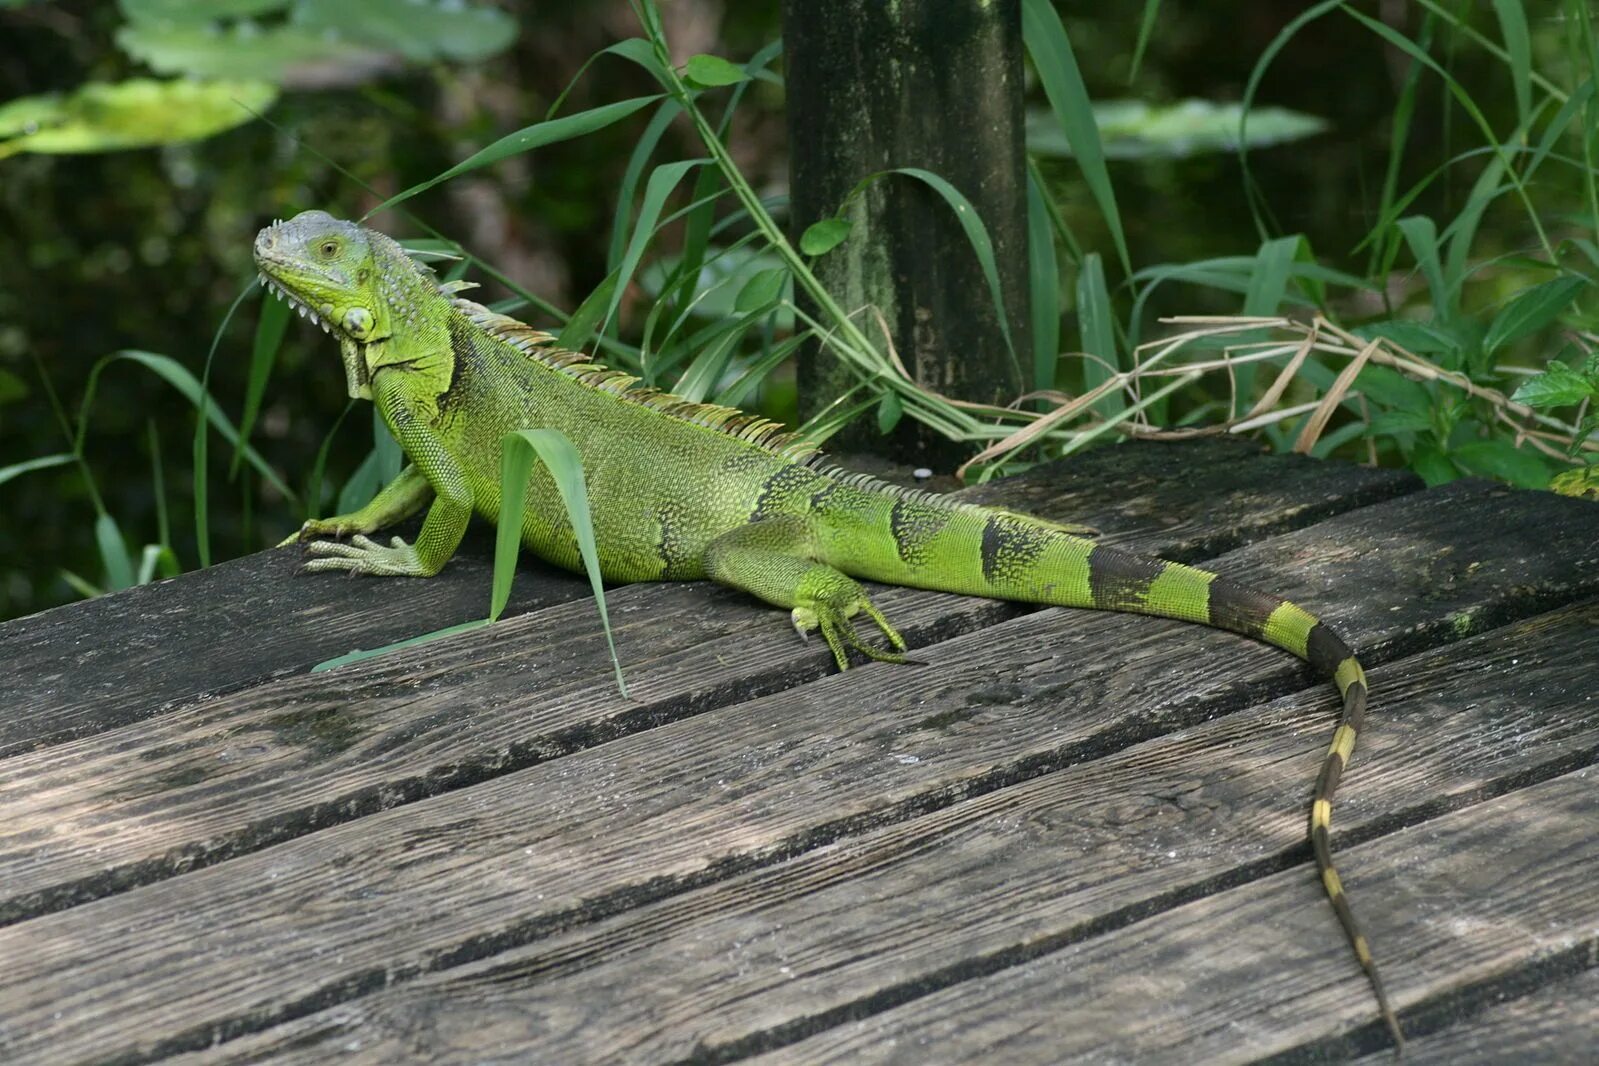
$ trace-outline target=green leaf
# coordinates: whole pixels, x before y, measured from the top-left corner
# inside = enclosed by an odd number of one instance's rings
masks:
[[[1494,439],[1471,442],[1452,449],[1451,455],[1458,463],[1472,472],[1489,476],[1526,488],[1545,488],[1549,483],[1550,469],[1540,456],[1517,448],[1508,441]]]
[[[760,271],[748,280],[740,290],[734,302],[734,307],[737,312],[744,313],[752,312],[777,301],[780,297],[788,277],[787,267],[778,267]]]
[[[687,172],[710,162],[706,159],[694,159],[663,164],[655,168],[647,182],[645,194],[633,232],[618,269],[617,280],[600,329],[601,334],[606,331],[620,304],[621,297],[632,279],[645,247],[655,235],[657,222],[667,199]]]
[[[10,137],[0,142],[0,158],[23,152],[56,154],[102,152],[198,140],[241,125],[268,109],[277,97],[276,87],[259,81],[162,81],[140,78],[113,84],[89,83],[67,96],[24,97],[0,105],[0,135]]]
[[[96,519],[94,530],[97,544],[106,575],[108,591],[118,591],[131,587],[134,583],[134,569],[132,560],[117,524],[110,514],[102,512]]]
[[[850,221],[839,218],[830,218],[818,221],[807,227],[800,239],[799,246],[802,253],[808,256],[819,256],[832,250],[844,241],[849,235],[852,225]]]
[[[240,422],[239,435],[240,443],[235,445],[229,477],[236,477],[242,455],[242,445],[248,442],[259,413],[264,396],[291,314],[291,305],[286,301],[264,297],[253,344],[246,395]]]
[[[698,54],[689,59],[684,68],[684,72],[688,79],[702,87],[718,87],[736,84],[745,80],[748,76],[742,67],[718,56],[706,54]]]
[[[125,17],[132,21],[168,22],[205,24],[215,20],[259,15],[286,7],[286,0],[120,0],[119,5]]]
[[[69,464],[75,461],[76,456],[69,452],[40,457],[0,467],[0,485],[18,476],[34,471]]]
[[[460,62],[479,62],[508,48],[517,37],[518,25],[514,16],[485,4],[466,4],[460,1],[430,3],[423,0],[326,0],[316,3],[300,3],[293,5],[290,24],[329,38],[351,42],[386,53],[395,53],[416,64],[442,59]]]
[[[1379,412],[1371,418],[1370,431],[1376,435],[1387,434],[1391,435],[1402,432],[1430,432],[1433,428],[1432,420],[1428,415],[1422,412],[1406,410],[1391,410]]]
[[[897,393],[891,390],[884,393],[878,405],[877,416],[877,426],[880,433],[886,436],[895,428],[900,421],[904,413],[903,402]]]
[[[1454,481],[1460,476],[1459,471],[1449,458],[1433,446],[1419,447],[1411,460],[1411,467],[1424,481],[1431,488]]]
[[[1567,275],[1528,288],[1518,293],[1495,318],[1483,340],[1483,348],[1490,352],[1548,326],[1589,284],[1589,280],[1581,275]]]
[[[1427,281],[1436,313],[1442,318],[1452,317],[1451,310],[1450,291],[1443,277],[1435,223],[1427,216],[1412,216],[1399,220],[1396,224],[1410,248]]]
[[[602,316],[613,301],[613,295],[617,290],[617,275],[614,270],[596,287],[570,317],[558,336],[555,344],[557,348],[569,351],[581,351],[591,338]]]
[[[1091,390],[1109,379],[1121,368],[1115,336],[1115,322],[1103,270],[1102,261],[1098,253],[1089,253],[1084,258],[1077,282],[1076,291],[1081,351],[1099,358],[1083,360],[1084,389]],[[1125,408],[1125,397],[1119,393],[1111,393],[1095,402],[1095,409],[1108,418],[1113,417]]]
[[[618,689],[624,699],[628,697],[609,622],[580,455],[569,439],[561,432],[550,428],[513,431],[502,438],[501,499],[496,541],[493,589],[489,621],[498,620],[508,600],[521,538],[526,487],[536,458],[547,467],[565,506],[594,595],[612,660]]]
[[[1245,296],[1242,313],[1247,316],[1269,316],[1277,313],[1286,295],[1293,265],[1303,242],[1302,236],[1294,235],[1265,241],[1258,249]]]
[[[1355,335],[1365,340],[1382,337],[1413,353],[1420,354],[1458,354],[1459,340],[1454,335],[1429,324],[1407,320],[1391,320],[1365,325],[1354,330]]]
[[[1492,0],[1500,26],[1511,68],[1512,82],[1520,124],[1524,126],[1528,123],[1531,106],[1531,46],[1528,26],[1522,0]]]
[[[385,654],[487,626],[491,623],[486,619],[477,619],[370,649],[359,649],[313,665],[310,672],[322,672]]]
[[[1522,403],[1534,408],[1547,408],[1574,405],[1592,397],[1599,397],[1599,388],[1591,381],[1559,360],[1551,360],[1544,372],[1523,382],[1515,391],[1511,398],[1515,402]]]
[[[1125,273],[1132,273],[1126,242],[1091,102],[1060,17],[1050,0],[1022,0],[1022,20],[1024,41],[1049,101],[1109,230]]]
[[[1365,395],[1373,402],[1385,408],[1430,416],[1432,409],[1432,398],[1426,387],[1390,368],[1369,363],[1360,370],[1355,380],[1354,389]]]
[[[1178,159],[1237,150],[1243,108],[1239,103],[1188,99],[1169,104],[1152,104],[1135,98],[1094,101],[1091,106],[1106,160]],[[1320,117],[1277,107],[1253,107],[1248,113],[1248,147],[1259,148],[1305,139],[1327,130],[1328,122]],[[1075,154],[1053,111],[1031,108],[1026,115],[1026,136],[1028,152],[1039,157],[1071,158]]]
[[[662,93],[627,99],[560,118],[533,124],[496,141],[434,177],[411,187],[388,199],[368,213],[367,217],[392,207],[426,190],[460,175],[543,146],[585,135],[607,127],[662,99]]]

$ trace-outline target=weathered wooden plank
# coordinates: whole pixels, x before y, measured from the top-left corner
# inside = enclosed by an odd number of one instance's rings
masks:
[[[742,595],[701,585],[623,589],[610,599],[621,654],[632,678],[634,703],[615,698],[592,604],[579,600],[405,655],[246,691],[137,724],[0,763],[0,923],[54,910],[404,802],[525,766],[641,728],[814,679],[833,669],[824,647],[799,643],[778,614]],[[1315,465],[1266,463],[1255,452],[1212,451],[1230,459],[1181,493],[1161,486],[1151,460],[1124,461],[1125,485],[1108,485],[1096,474],[1052,498],[1044,475],[1011,480],[1015,500],[1048,517],[1085,516],[1109,529],[1143,522],[1147,507],[1160,507],[1175,526],[1115,540],[1143,550],[1198,549],[1209,539],[1225,542],[1404,484],[1385,478],[1373,484],[1344,470],[1324,479]],[[932,642],[1024,612],[1016,605],[894,589],[879,599],[914,645]],[[1247,521],[1211,504],[1229,486],[1251,497]],[[1267,470],[1277,477],[1270,493],[1255,488]],[[1011,500],[988,486],[987,499]]]
[[[0,756],[145,719],[184,703],[296,673],[357,647],[374,647],[486,613],[492,544],[480,529],[440,576],[424,581],[367,581],[295,575],[300,553],[294,549],[263,553],[111,596],[0,624],[0,707]],[[1086,515],[1110,531],[1165,529],[1167,536],[1150,542],[1182,559],[1218,553],[1249,537],[1309,523],[1322,516],[1412,491],[1419,483],[1408,473],[1270,456],[1240,442],[1233,448],[1216,441],[1203,447],[1144,444],[1104,450],[973,491],[979,499],[1007,499],[1012,507],[1044,507],[1054,519]],[[512,615],[589,596],[585,580],[528,561],[508,611]]]
[[[1446,1029],[1409,1039],[1405,1061],[1411,1066],[1562,1066],[1593,1061],[1599,1048],[1599,968],[1589,959],[1590,969],[1559,979],[1519,997],[1496,1003]],[[1392,1054],[1376,1053],[1358,1060],[1365,1066],[1393,1063]]]
[[[16,960],[0,978],[22,1053],[60,1056],[182,1050],[339,1002],[386,983],[455,965],[954,801],[1236,706],[1242,692],[1300,682],[1301,672],[1278,653],[1214,631],[1126,616],[1047,611],[926,648],[929,665],[913,672],[877,663],[756,701],[724,708],[197,871],[0,930],[0,957]],[[1599,547],[1573,525],[1588,509],[1552,496],[1520,493],[1513,516],[1498,489],[1466,486],[1431,494],[1422,507],[1403,498],[1242,550],[1230,570],[1268,565],[1287,589],[1346,617],[1379,649],[1453,636],[1462,617],[1489,617],[1563,591],[1599,591]],[[1322,733],[1302,738],[1306,753],[1325,746]],[[191,829],[204,823],[205,811],[190,811]]]
[[[491,1046],[518,1048],[530,1059],[553,1062],[725,1062],[1119,928],[1180,901],[1291,864],[1304,872],[1302,796],[1320,755],[1306,744],[1335,713],[1332,700],[1306,701],[1300,694],[993,793],[474,963],[367,996],[196,1057],[206,1062],[386,1063],[412,1055],[439,1063],[471,1060]],[[1372,670],[1373,683],[1402,714],[1376,725],[1339,811],[1340,839],[1361,838],[1545,777],[1599,753],[1599,701],[1587,699],[1583,680],[1599,653],[1599,602],[1554,613]],[[1302,905],[1323,913],[1304,933],[1339,945],[1340,933],[1307,871]],[[1365,983],[1351,959],[1334,959],[1328,976],[1371,1015]],[[1355,899],[1367,913],[1390,904],[1367,890],[1367,865],[1351,856],[1343,865]]]
[[[295,548],[268,551],[90,601],[65,606],[0,625],[0,707],[0,757],[158,715],[172,707],[307,670],[316,663],[360,647],[374,647],[487,614],[493,544],[482,535],[471,538],[457,561],[435,579],[388,581],[331,580],[296,574],[302,553]],[[592,596],[586,580],[547,567],[518,581],[508,614]]]
[[[1027,1062],[1066,1061],[1080,1057],[1145,1063],[1244,1062],[1296,1049],[1311,1061],[1378,1049],[1384,1038],[1364,997],[1352,994],[1345,944],[1327,935],[1314,878],[1297,868],[1168,910],[1147,920],[991,976],[969,981],[751,1060],[762,1064]],[[1531,967],[1599,950],[1599,895],[1591,872],[1599,861],[1599,769],[1589,766],[1347,850],[1345,865],[1365,869],[1363,896],[1384,905],[1363,908],[1373,941],[1386,947],[1390,991],[1400,1008],[1491,987]],[[1338,1030],[1351,1030],[1346,1038],[1325,1039]]]

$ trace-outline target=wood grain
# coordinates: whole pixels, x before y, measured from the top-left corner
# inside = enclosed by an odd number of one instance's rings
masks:
[[[71,1058],[118,1048],[135,1057],[201,1045],[544,936],[1075,761],[1093,757],[1238,705],[1245,694],[1300,686],[1300,667],[1279,653],[1215,631],[1125,616],[1048,610],[924,649],[930,665],[914,671],[875,664],[755,701],[707,713],[187,874],[0,930],[0,956],[18,961],[0,979],[23,1053]],[[1363,510],[1239,551],[1228,569],[1268,568],[1287,591],[1354,623],[1381,649],[1470,632],[1460,619],[1484,618],[1595,585],[1599,578],[1581,504],[1540,495],[1518,496],[1514,515],[1494,489],[1466,486]],[[1323,730],[1301,737],[1301,758],[1325,746]],[[183,839],[203,838],[204,811],[195,811]],[[1537,518],[1536,534],[1518,531],[1529,516]]]
[[[1599,1043],[1599,952],[1582,961],[1590,968],[1507,1001],[1496,1001],[1458,1024],[1411,1039],[1407,1046],[1406,1062],[1412,1066],[1565,1066],[1594,1060]],[[1364,1066],[1392,1063],[1392,1055],[1378,1053],[1358,1060]]]
[[[474,963],[367,996],[194,1057],[193,1062],[389,1063],[413,1055],[438,1063],[476,1061],[497,1045],[549,1062],[715,1062],[815,1032],[1127,926],[1180,901],[1293,864],[1304,872],[1302,797],[1319,755],[1305,741],[1323,731],[1333,704],[1296,695],[987,795]],[[1341,842],[1423,819],[1559,772],[1599,753],[1599,710],[1582,690],[1587,662],[1599,659],[1598,601],[1372,670],[1373,683],[1407,713],[1375,728],[1338,816]],[[1369,1003],[1359,971],[1348,958],[1330,964],[1349,1001]],[[1343,866],[1356,902],[1383,909],[1388,900],[1364,892],[1367,868],[1351,859]],[[1340,944],[1336,922],[1312,890],[1302,904],[1324,912],[1315,936]]]
[[[521,768],[631,732],[817,679],[834,669],[823,646],[800,643],[779,614],[739,594],[704,584],[625,588],[609,597],[619,648],[632,685],[633,702],[617,697],[592,603],[579,600],[534,612],[486,630],[321,675],[289,678],[0,762],[0,923],[53,911],[369,813]],[[926,645],[1024,614],[1024,607],[973,598],[886,589],[877,597],[915,647]],[[1083,489],[1052,503],[1036,496],[1039,476],[1015,481],[1021,497],[1047,516],[1085,513],[1107,527],[1128,521],[1121,510],[1156,495],[1171,516],[1183,513],[1181,499],[1156,490],[1135,469],[1134,488],[1095,513]],[[1286,483],[1273,491],[1282,511],[1303,515],[1311,505],[1330,506],[1363,483],[1343,478]],[[1183,544],[1241,537],[1237,523],[1190,497],[1187,506],[1211,514],[1183,521]],[[1138,550],[1161,551],[1164,532],[1106,537]],[[1224,464],[1247,483],[1260,475],[1250,462]],[[1251,513],[1254,521],[1287,520],[1269,508]],[[1281,660],[1282,677],[1297,669]]]
[[[1320,1060],[1380,1048],[1383,1038],[1344,958],[1348,946],[1325,934],[1314,879],[1298,868],[1168,910],[1143,922],[986,978],[970,981],[749,1061],[762,1064],[1063,1062],[1077,1060],[1150,1063],[1243,1062],[1297,1050],[1303,1059]],[[1599,917],[1591,872],[1599,861],[1599,768],[1589,766],[1348,850],[1345,864],[1366,870],[1364,897],[1385,903],[1364,908],[1374,943],[1385,944],[1391,991],[1401,1009],[1505,980],[1546,960],[1599,950]],[[1328,1041],[1329,1028],[1349,1035]]]

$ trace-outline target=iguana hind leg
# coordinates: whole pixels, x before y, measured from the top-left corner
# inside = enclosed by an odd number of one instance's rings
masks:
[[[744,525],[719,536],[705,549],[704,562],[707,575],[715,581],[747,592],[777,606],[790,608],[793,625],[803,636],[820,629],[841,670],[848,668],[848,648],[880,661],[905,663],[906,642],[874,605],[858,582],[831,566],[817,560],[809,529],[801,518],[777,517]],[[853,618],[862,612],[881,629],[894,651],[873,647],[858,636]]]

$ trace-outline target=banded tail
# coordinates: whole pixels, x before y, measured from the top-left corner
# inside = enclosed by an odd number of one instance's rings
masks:
[[[1354,915],[1333,862],[1329,838],[1332,802],[1342,773],[1351,756],[1365,715],[1368,689],[1364,671],[1348,645],[1325,624],[1296,604],[1243,586],[1190,566],[1127,554],[1108,547],[1090,545],[1086,560],[1092,606],[1196,621],[1264,641],[1306,660],[1319,675],[1332,679],[1343,699],[1340,719],[1314,788],[1308,832],[1318,871],[1334,911],[1373,990],[1381,1014],[1399,1051],[1404,1047],[1403,1032],[1389,1002],[1374,957]]]
[[[1363,722],[1368,693],[1365,675],[1351,648],[1326,625],[1298,605],[1187,565],[1131,554],[1073,534],[1070,528],[1010,512],[973,507],[944,524],[928,522],[918,500],[901,498],[889,503],[886,525],[896,557],[890,565],[855,568],[856,575],[899,584],[1039,603],[1145,614],[1199,623],[1257,639],[1293,653],[1335,683],[1343,699],[1340,720],[1314,789],[1309,822],[1309,837],[1317,867],[1335,913],[1367,978],[1398,1050],[1403,1048],[1403,1032],[1389,1003],[1371,949],[1354,916],[1332,860],[1329,837],[1332,799]]]

